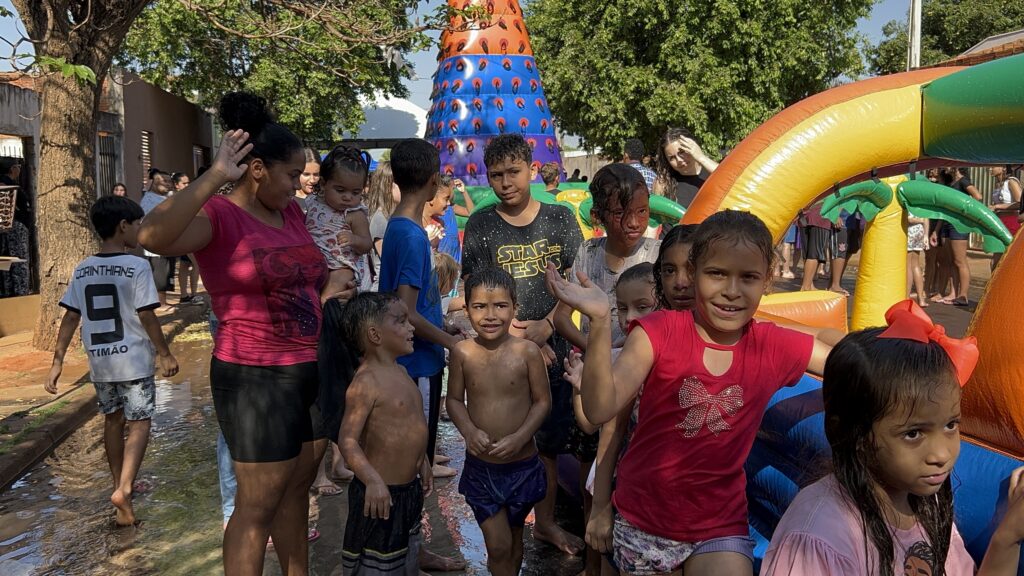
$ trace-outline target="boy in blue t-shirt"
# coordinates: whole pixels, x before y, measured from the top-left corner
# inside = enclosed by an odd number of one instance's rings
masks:
[[[99,409],[105,416],[104,435],[106,455],[113,475],[114,489],[110,499],[116,510],[116,524],[123,526],[133,525],[135,520],[132,504],[132,488],[148,443],[151,420],[155,407],[154,356],[163,376],[168,377],[177,373],[179,365],[169,349],[154,311],[160,304],[148,261],[125,252],[137,246],[137,235],[144,210],[132,200],[118,196],[104,196],[94,204],[90,213],[91,221],[102,242],[98,253],[85,259],[77,266],[60,303],[66,310],[60,326],[52,366],[44,388],[54,395],[63,366],[63,360],[76,328],[82,321],[81,340],[88,356],[91,378],[95,385]],[[128,430],[127,441],[124,436],[126,426]]]
[[[397,359],[418,386],[423,396],[428,425],[428,441],[427,454],[433,465],[445,361],[444,348],[450,349],[462,338],[444,332],[439,289],[433,269],[431,246],[422,224],[424,205],[433,199],[438,188],[440,165],[438,151],[423,139],[406,139],[392,148],[390,161],[395,183],[401,190],[401,200],[389,220],[383,240],[379,285],[380,292],[396,292],[409,309],[409,319],[415,330],[413,353]]]

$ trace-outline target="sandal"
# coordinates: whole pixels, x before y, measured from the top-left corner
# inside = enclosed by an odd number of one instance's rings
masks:
[[[318,496],[334,496],[343,493],[344,489],[343,488],[332,483],[314,486],[312,487]]]
[[[952,305],[956,307],[969,307],[970,304],[968,298],[959,299],[959,298],[952,301]]]

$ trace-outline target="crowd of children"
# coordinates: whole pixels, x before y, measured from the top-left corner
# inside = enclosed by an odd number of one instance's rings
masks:
[[[66,309],[47,389],[54,392],[64,354],[79,320],[103,414],[117,523],[132,523],[131,488],[144,452],[152,413],[154,361],[166,376],[178,369],[152,312],[159,303],[147,263],[124,252],[140,242],[160,255],[195,254],[218,321],[210,376],[216,412],[237,480],[236,502],[223,537],[226,574],[261,575],[268,536],[287,574],[308,573],[308,491],[330,438],[352,470],[342,564],[343,574],[421,574],[421,568],[461,569],[464,565],[431,556],[423,546],[421,522],[437,469],[437,433],[447,372],[447,413],[465,441],[466,457],[458,487],[483,532],[491,574],[517,575],[523,566],[525,522],[534,511],[533,537],[572,555],[587,549],[586,574],[752,574],[754,565],[743,469],[771,395],[809,372],[823,376],[826,431],[833,455],[832,467],[798,496],[779,524],[762,566],[761,574],[971,574],[975,568],[953,523],[950,472],[959,452],[959,392],[978,359],[974,341],[948,338],[910,301],[896,305],[888,316],[889,326],[850,334],[758,321],[753,317],[771,281],[776,259],[771,234],[758,217],[739,211],[717,212],[698,226],[675,226],[659,240],[646,238],[650,189],[637,169],[617,162],[601,169],[592,179],[593,216],[605,235],[584,242],[574,216],[563,206],[539,203],[529,191],[536,174],[530,146],[519,134],[496,136],[484,150],[487,178],[499,202],[469,215],[458,260],[438,247],[453,234],[442,225],[459,184],[442,179],[437,149],[423,139],[404,140],[393,147],[385,176],[370,175],[365,155],[340,145],[325,157],[302,210],[293,199],[309,160],[298,138],[271,118],[260,98],[232,93],[220,105],[227,132],[211,169],[147,214],[125,197],[104,197],[93,206],[92,221],[104,244],[78,267],[61,303]],[[1009,504],[978,573],[1015,575],[1024,529],[1024,485],[1019,469],[1010,480]],[[583,541],[555,523],[559,454],[575,454],[585,486],[586,537]]]

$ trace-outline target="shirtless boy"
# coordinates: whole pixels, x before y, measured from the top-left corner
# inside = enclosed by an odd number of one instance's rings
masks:
[[[431,466],[426,457],[427,429],[419,389],[396,359],[412,352],[414,331],[405,304],[394,294],[369,292],[357,295],[343,310],[341,323],[346,337],[363,354],[363,360],[348,389],[340,439],[343,455],[355,474],[349,492],[349,510],[343,545],[343,575],[420,575],[418,556],[422,542],[420,530],[423,499],[432,489]]]
[[[545,364],[539,347],[531,341],[511,336],[509,330],[515,317],[516,301],[515,280],[501,268],[489,267],[470,275],[465,282],[468,315],[477,337],[457,344],[451,352],[446,406],[449,415],[465,439],[467,454],[459,487],[482,530],[487,550],[489,572],[497,576],[518,575],[523,559],[523,530],[526,517],[535,504],[544,498],[547,484],[544,467],[539,458],[534,436],[550,410],[551,399]]]

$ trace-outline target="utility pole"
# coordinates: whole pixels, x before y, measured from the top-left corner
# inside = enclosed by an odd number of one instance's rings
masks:
[[[907,70],[915,69],[920,67],[921,41],[922,0],[911,0],[910,4],[908,36]]]

